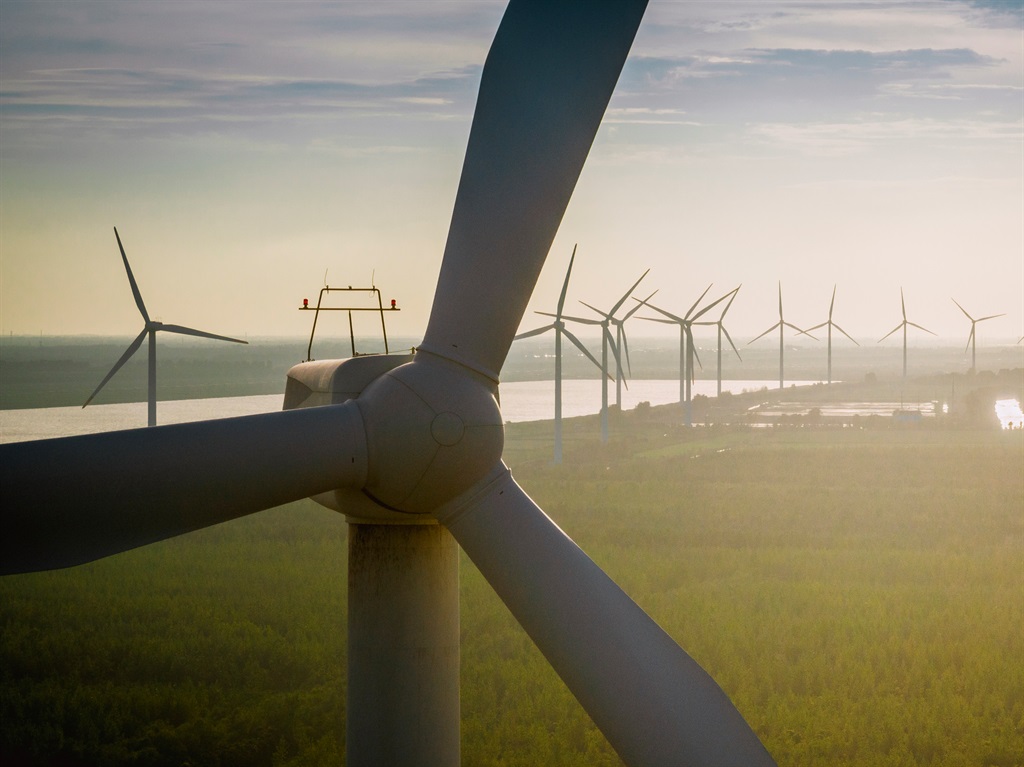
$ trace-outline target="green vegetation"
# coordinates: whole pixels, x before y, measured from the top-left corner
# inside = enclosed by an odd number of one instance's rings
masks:
[[[593,418],[567,422],[564,466],[550,467],[550,424],[511,425],[506,455],[518,480],[567,532],[721,683],[782,765],[1024,765],[1024,432],[923,429],[682,429],[671,408],[653,408],[642,414],[617,414],[612,443],[600,446]],[[344,760],[345,526],[343,519],[306,501],[68,571],[0,578],[0,762],[154,765],[286,765],[340,763]],[[472,765],[617,765],[619,760],[472,565],[462,559],[462,641],[463,762]]]

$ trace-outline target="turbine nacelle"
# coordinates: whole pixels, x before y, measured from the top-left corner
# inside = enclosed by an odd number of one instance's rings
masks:
[[[342,488],[313,498],[320,503],[354,519],[417,522],[480,482],[500,460],[504,433],[493,381],[460,365],[427,352],[414,355],[379,355],[299,364],[289,371],[285,409],[333,404],[354,400],[361,414],[365,432],[367,475],[363,488]]]

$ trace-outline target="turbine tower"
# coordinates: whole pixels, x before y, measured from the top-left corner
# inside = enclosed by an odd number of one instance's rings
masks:
[[[608,352],[610,348],[617,364],[620,364],[619,350],[615,346],[615,341],[610,332],[610,322],[608,318],[597,319],[563,315],[563,320],[594,326],[600,326],[602,330],[602,353],[600,367],[602,374],[602,404],[600,413],[601,433],[601,441],[605,444],[608,440],[608,414],[609,402],[608,385],[609,381],[614,379],[609,370]],[[554,316],[553,314],[544,312],[537,312],[544,316]]]
[[[781,281],[779,284],[779,322],[769,328],[749,342],[748,346],[763,337],[777,328],[779,329],[779,388],[781,391],[784,387],[784,329],[788,327],[796,331],[800,334],[806,335],[815,340],[818,340],[807,331],[799,328],[791,323],[784,320],[781,287]]]
[[[849,339],[859,346],[859,343],[837,324],[832,321],[836,289],[835,284],[828,312],[828,318],[825,322],[808,329],[808,332],[824,327],[828,327],[827,346],[827,366],[828,384],[832,384],[832,328],[834,327]]]
[[[730,293],[725,295],[730,296],[717,321],[696,322],[692,324],[698,325],[717,326],[717,396],[721,397],[722,391],[722,336],[725,335],[738,359],[743,361],[733,341],[724,326],[724,318],[732,304],[741,286],[739,286]]]
[[[87,407],[105,385],[140,347],[144,339],[148,336],[148,426],[152,427],[156,425],[156,333],[161,331],[244,344],[249,343],[243,340],[215,334],[178,325],[171,325],[150,319],[138,286],[131,269],[118,233],[115,226],[114,231],[135,301],[144,321],[143,329],[81,407]]]
[[[303,363],[290,370],[284,412],[0,446],[0,572],[19,572],[71,566],[310,496],[344,511],[349,522],[347,764],[459,765],[459,707],[458,544],[464,549],[626,764],[771,765],[774,761],[720,687],[528,497],[501,460],[504,433],[497,395],[500,372],[647,5],[644,0],[539,2],[512,0],[501,21],[484,68],[434,300],[423,342],[412,356],[386,355]]]
[[[663,315],[662,319],[647,317],[642,319],[669,324],[678,324],[680,329],[680,402],[685,404],[687,426],[691,425],[692,421],[691,405],[692,401],[692,386],[694,379],[694,362],[700,364],[692,334],[692,325],[699,324],[697,320],[707,312],[735,293],[728,293],[717,299],[695,313],[697,307],[712,287],[710,284],[689,308],[684,316],[680,317],[651,304],[646,300],[640,303]]]
[[[976,372],[976,325],[980,322],[998,317],[1005,316],[1005,313],[977,318],[973,318],[955,299],[951,299],[971,323],[971,328],[966,347],[970,347],[972,356],[972,360],[971,373]]]
[[[544,326],[515,336],[513,340],[519,340],[539,335],[551,330],[555,330],[555,410],[554,433],[554,464],[560,464],[562,460],[562,336],[564,335],[596,366],[606,374],[601,365],[579,339],[566,328],[562,315],[572,268],[576,252],[576,246],[574,246],[558,302],[554,322]]]
[[[616,351],[616,406],[621,409],[621,399],[624,374],[622,363],[622,353],[626,355],[627,366],[629,367],[628,342],[624,330],[624,323],[636,312],[636,306],[621,318],[616,318],[615,314],[625,302],[650,270],[648,269],[641,276],[607,313],[585,302],[581,301],[583,305],[600,315],[611,325],[616,326],[616,332],[613,347]]]
[[[902,376],[905,380],[907,373],[907,327],[911,326],[928,333],[935,335],[935,333],[915,323],[909,322],[907,319],[904,296],[902,286],[901,288],[901,305],[903,320],[892,330],[880,339],[878,343],[880,343],[897,331],[902,328],[903,332],[903,369]]]

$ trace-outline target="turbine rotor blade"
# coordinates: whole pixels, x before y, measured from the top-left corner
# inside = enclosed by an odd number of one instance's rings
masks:
[[[569,321],[591,325],[601,325],[605,321],[595,319],[564,315],[560,318],[565,321]],[[534,313],[539,315],[557,318],[557,315],[549,312],[538,311]]]
[[[859,343],[843,329],[837,324],[832,323],[833,328],[834,327],[850,340],[859,346]],[[811,328],[812,331],[815,328]]]
[[[722,331],[728,341],[729,341],[730,345],[740,361],[742,361],[742,358],[737,348],[727,330],[722,324],[721,327]]]
[[[133,274],[116,227],[114,227],[115,235],[127,274],[136,304],[143,318],[147,325],[151,322],[142,298],[141,293]]]
[[[597,131],[644,12],[646,0],[595,5],[587,2],[533,3],[513,0],[506,10],[486,60],[436,291],[422,349],[465,365],[496,381]]]
[[[912,322],[907,322],[908,325],[933,335],[937,335],[937,334],[924,327]]]
[[[635,299],[634,300],[638,301],[637,305],[630,309],[624,316],[620,322],[624,322],[630,318],[644,305],[650,305],[646,303],[659,291],[655,290],[643,300]]]
[[[965,352],[970,348],[971,344],[975,337],[975,323],[972,322],[971,330],[965,347]]]
[[[201,422],[0,445],[0,494],[4,535],[0,544],[0,574],[70,567],[336,488],[363,486],[367,473],[366,440],[359,407],[352,400],[344,404]]]
[[[1000,317],[1005,316],[1005,313],[999,313],[1001,314],[987,316],[979,318],[974,322],[979,322],[991,319]]]
[[[573,245],[574,246],[569,263],[557,306],[557,316],[561,316],[563,309],[572,268],[577,248],[578,243]]]
[[[84,409],[91,402],[105,385],[140,347],[148,332],[149,332],[148,327],[142,330],[140,334],[136,337],[119,359],[107,374],[82,406]]]
[[[763,337],[767,335],[776,329],[779,328],[782,323],[777,323],[750,341],[749,341],[747,345],[750,345],[758,340]]]
[[[903,328],[905,323],[901,323],[888,333],[880,339],[879,339],[878,343],[880,343],[890,336],[894,333]]]
[[[710,283],[700,295],[696,301],[691,305],[687,312],[684,316],[685,319],[689,319],[690,315],[696,308],[710,290],[714,283]]]
[[[185,335],[225,341],[247,345],[248,341],[194,329],[178,325],[168,324],[160,324],[157,329],[163,331]]]
[[[649,273],[650,269],[647,269],[630,288],[622,296],[609,312],[609,315],[614,315],[622,305],[637,287],[644,278]]]
[[[627,764],[770,765],[775,763],[729,699],[709,675],[633,601],[525,494],[503,465],[494,472],[492,481],[462,505],[453,504],[437,514],[622,758]]]
[[[954,299],[951,298],[952,301],[971,322],[975,321],[973,317],[967,313],[965,309]]]
[[[609,312],[607,313],[599,309],[588,303],[581,300],[580,303],[591,310],[605,318],[606,321],[612,319],[612,313]]]
[[[516,335],[512,340],[520,340],[542,334],[555,328],[556,324],[550,324],[539,328]]]
[[[563,329],[562,331],[564,336],[572,343],[600,370],[604,372],[600,363],[596,358],[582,343],[576,336],[567,330]]]

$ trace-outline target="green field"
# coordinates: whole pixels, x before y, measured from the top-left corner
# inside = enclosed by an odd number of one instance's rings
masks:
[[[669,408],[618,416],[610,445],[600,446],[592,418],[568,423],[565,465],[550,466],[550,423],[509,426],[506,456],[519,482],[582,547],[721,683],[781,765],[1024,765],[1024,432],[923,429],[682,429]],[[345,522],[337,515],[306,501],[71,570],[0,579],[0,764],[273,765],[340,763],[344,759],[345,613]],[[469,561],[462,558],[462,675],[464,765],[615,765],[619,760]]]

